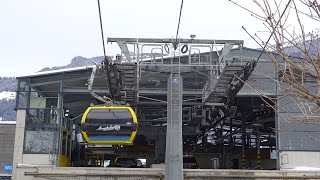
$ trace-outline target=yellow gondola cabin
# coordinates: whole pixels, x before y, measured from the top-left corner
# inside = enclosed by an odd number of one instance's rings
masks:
[[[137,118],[135,113],[131,107],[127,106],[92,106],[87,109],[84,114],[82,118],[81,124],[82,134],[86,142],[90,144],[106,144],[119,145],[132,144],[136,135],[138,124]]]

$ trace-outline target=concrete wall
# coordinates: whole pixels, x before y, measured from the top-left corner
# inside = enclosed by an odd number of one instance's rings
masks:
[[[23,159],[22,163],[26,164],[39,165],[50,165],[55,164],[56,159],[56,155],[55,154],[49,155],[51,154],[23,154]]]
[[[280,151],[279,159],[280,161],[280,169],[292,169],[302,167],[307,167],[320,168],[320,152],[296,151]]]
[[[0,174],[6,173],[4,171],[4,164],[12,164],[13,160],[13,152],[15,135],[15,131],[16,125],[14,124],[1,124],[0,122],[0,169]]]
[[[24,180],[34,180],[57,179],[84,179],[88,180],[105,179],[112,180],[125,179],[132,180],[141,179],[156,180],[160,180],[164,179],[165,174],[164,169],[150,168],[137,169],[135,168],[95,168],[89,167],[85,168],[81,167],[66,168],[46,167],[19,167],[19,179]],[[236,170],[214,169],[188,169],[183,172],[185,180],[189,180],[216,179],[257,179],[261,180],[288,179],[320,179],[320,173],[313,171],[283,171],[253,170]]]

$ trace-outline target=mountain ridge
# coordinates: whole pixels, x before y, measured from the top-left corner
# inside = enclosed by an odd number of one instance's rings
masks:
[[[73,58],[69,64],[62,66],[56,66],[49,68],[51,67],[46,67],[40,70],[39,72],[43,72],[47,71],[63,69],[68,68],[73,68],[77,67],[88,66],[101,63],[104,59],[104,56],[98,56],[90,58],[88,58],[80,56],[77,56]]]

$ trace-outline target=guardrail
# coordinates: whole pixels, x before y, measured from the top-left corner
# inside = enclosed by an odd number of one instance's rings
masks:
[[[10,174],[0,174],[0,180],[11,180],[12,179],[12,175]]]

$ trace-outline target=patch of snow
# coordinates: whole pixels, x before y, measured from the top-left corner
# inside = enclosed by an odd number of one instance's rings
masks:
[[[1,124],[4,125],[2,124],[12,125],[16,124],[16,121],[1,121],[0,119],[0,124]]]
[[[0,117],[0,124],[16,124],[16,121],[4,121],[2,117]]]
[[[320,168],[318,167],[312,167],[302,166],[298,166],[300,167],[296,167],[291,170],[304,171],[320,171]]]
[[[0,92],[0,100],[4,99],[8,100],[13,99],[15,99],[16,93],[14,92],[6,91],[2,91],[4,92]]]

